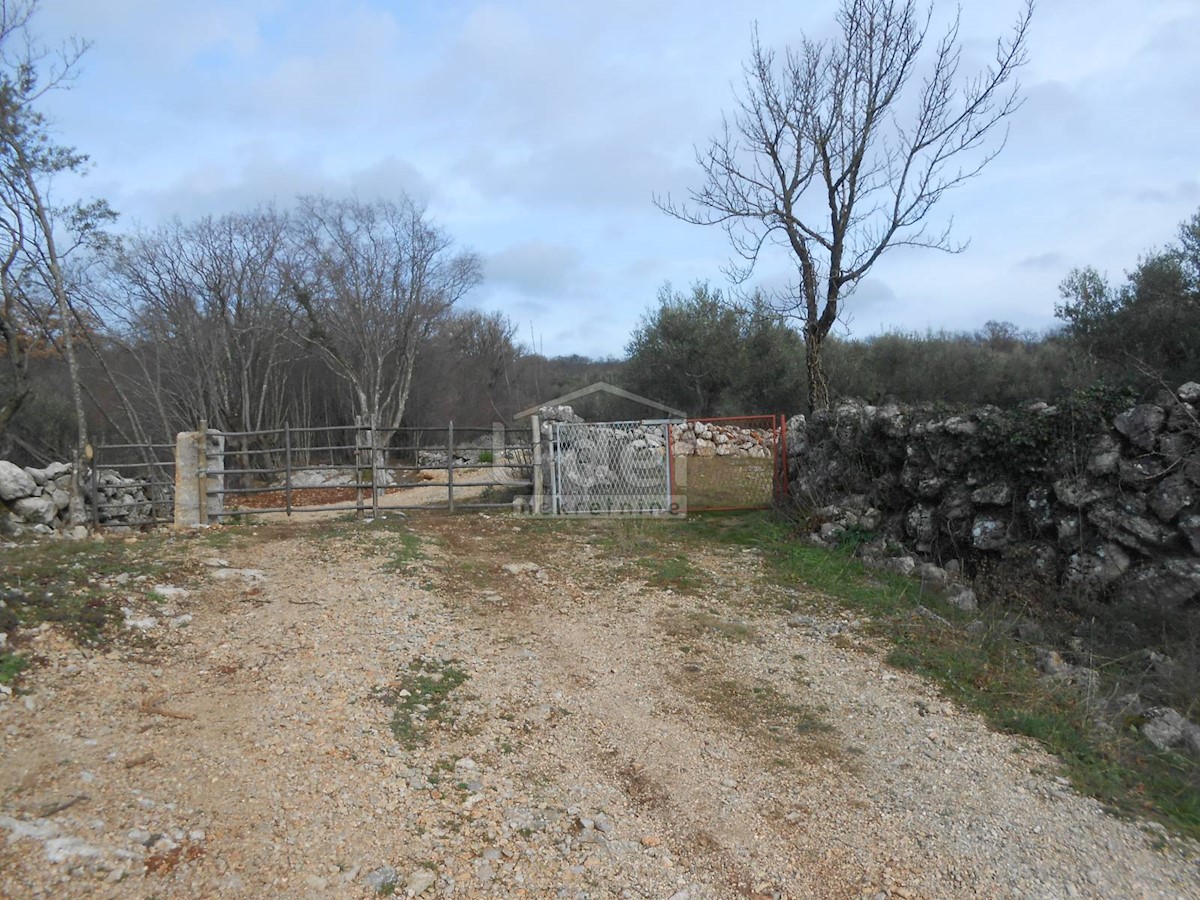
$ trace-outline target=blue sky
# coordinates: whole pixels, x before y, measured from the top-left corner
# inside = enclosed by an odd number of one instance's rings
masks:
[[[729,251],[723,232],[678,223],[652,206],[652,193],[682,194],[699,183],[692,147],[714,134],[747,54],[755,20],[765,43],[779,47],[832,29],[834,2],[726,2],[707,0],[356,2],[273,0],[42,0],[37,28],[48,42],[73,34],[94,41],[74,88],[49,100],[60,138],[90,155],[93,167],[83,184],[62,187],[105,197],[122,215],[120,229],[239,210],[309,192],[389,197],[405,191],[426,201],[433,217],[485,260],[486,281],[467,302],[508,313],[549,354],[620,355],[630,332],[666,279],[681,288],[700,278],[719,282]],[[1000,158],[934,212],[971,245],[962,255],[903,250],[884,256],[847,304],[849,334],[863,336],[889,327],[974,329],[993,318],[1039,330],[1051,324],[1058,283],[1072,267],[1091,263],[1118,280],[1145,250],[1172,240],[1178,222],[1200,209],[1200,0],[1040,0],[1021,77],[1026,97]],[[964,62],[983,61],[1018,13],[1018,0],[968,0],[963,11]],[[763,260],[758,275],[769,286],[789,277],[788,258],[777,253]]]

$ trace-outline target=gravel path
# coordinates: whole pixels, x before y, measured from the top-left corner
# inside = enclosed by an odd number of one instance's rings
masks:
[[[372,542],[324,538],[302,527],[263,529],[256,540],[222,551],[188,590],[158,609],[153,644],[130,641],[104,655],[83,654],[48,630],[39,640],[31,694],[0,706],[0,895],[7,897],[373,896],[379,891],[423,896],[707,898],[748,897],[1200,897],[1196,848],[1143,823],[1121,822],[1067,788],[1053,760],[1030,743],[990,732],[977,718],[957,711],[920,680],[888,668],[853,620],[783,613],[789,590],[765,580],[757,553],[737,548],[688,549],[700,586],[688,591],[653,588],[631,559],[645,544],[624,545],[603,527],[580,522],[556,535],[504,515],[420,519],[424,558],[396,567],[363,553]]]

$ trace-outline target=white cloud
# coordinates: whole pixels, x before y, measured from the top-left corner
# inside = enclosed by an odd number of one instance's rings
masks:
[[[310,0],[43,0],[39,29],[52,42],[72,32],[96,40],[76,88],[49,101],[64,140],[91,154],[96,167],[88,180],[62,186],[105,196],[132,221],[230,211],[307,192],[393,196],[402,190],[429,201],[432,214],[487,259],[490,283],[471,302],[534,321],[550,352],[617,352],[662,281],[717,280],[730,251],[720,231],[685,225],[653,209],[651,193],[682,195],[698,183],[692,148],[712,135],[740,77],[753,17],[773,47],[831,28],[833,1],[756,0],[751,6],[706,0],[611,0],[605,3],[511,0],[405,3],[365,0],[336,5]],[[1140,251],[1173,239],[1177,224],[1200,206],[1200,118],[1190,114],[1200,73],[1200,10],[1194,0],[1040,0],[1034,19],[1024,107],[1014,119],[1007,149],[984,173],[934,210],[972,244],[962,256],[903,252],[886,255],[848,303],[856,335],[883,326],[974,328],[990,317],[1039,328],[1051,316],[1057,284],[1071,266],[1091,264],[1114,273],[1133,266]],[[964,9],[965,60],[986,60],[993,39],[1010,27],[1021,0]],[[793,271],[787,256],[773,250],[756,276],[763,284],[785,284]]]
[[[487,278],[499,285],[509,287],[531,296],[542,297],[560,296],[573,288],[579,276],[580,252],[574,247],[564,244],[541,241],[527,241],[506,248],[487,257],[485,263]]]

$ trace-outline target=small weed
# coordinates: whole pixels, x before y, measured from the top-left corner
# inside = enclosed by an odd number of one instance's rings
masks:
[[[22,655],[6,652],[0,652],[0,684],[11,684],[26,667],[28,663],[27,659]]]
[[[384,571],[403,571],[408,569],[410,565],[423,558],[420,538],[415,534],[409,531],[400,531],[394,535],[394,540],[386,545],[384,552],[391,557],[382,567]]]
[[[395,737],[409,750],[427,743],[431,728],[452,721],[452,713],[449,706],[449,695],[466,681],[468,676],[457,660],[442,662],[431,660],[418,660],[411,663],[407,671],[401,675],[393,688],[376,693],[375,697],[393,709],[391,728]]]
[[[662,589],[670,589],[683,592],[694,592],[699,586],[695,571],[687,558],[681,555],[657,557],[645,557],[637,560],[637,564],[640,568],[648,571],[647,584],[651,587]]]
[[[691,611],[685,614],[665,616],[663,622],[663,628],[666,633],[677,638],[700,638],[706,636],[713,636],[736,642],[746,642],[755,640],[758,636],[756,630],[746,622],[726,620],[710,612]],[[691,652],[693,645],[685,644],[679,648],[684,652]]]
[[[490,464],[494,462],[495,457],[493,451],[483,450],[478,455],[478,462],[481,464]]]

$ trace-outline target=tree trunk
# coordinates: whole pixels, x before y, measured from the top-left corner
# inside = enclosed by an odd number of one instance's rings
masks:
[[[66,287],[48,210],[27,162],[22,158],[25,183],[33,209],[43,234],[51,290],[55,300],[63,335],[63,351],[67,362],[77,431],[72,463],[72,473],[69,492],[69,524],[78,525],[87,523],[84,498],[83,465],[87,458],[88,436],[87,422],[81,384],[81,375],[74,340],[75,315],[67,296]]]
[[[825,373],[822,355],[823,349],[823,338],[816,327],[816,323],[806,323],[805,332],[805,362],[808,390],[809,411],[828,409],[830,404],[829,387]]]

